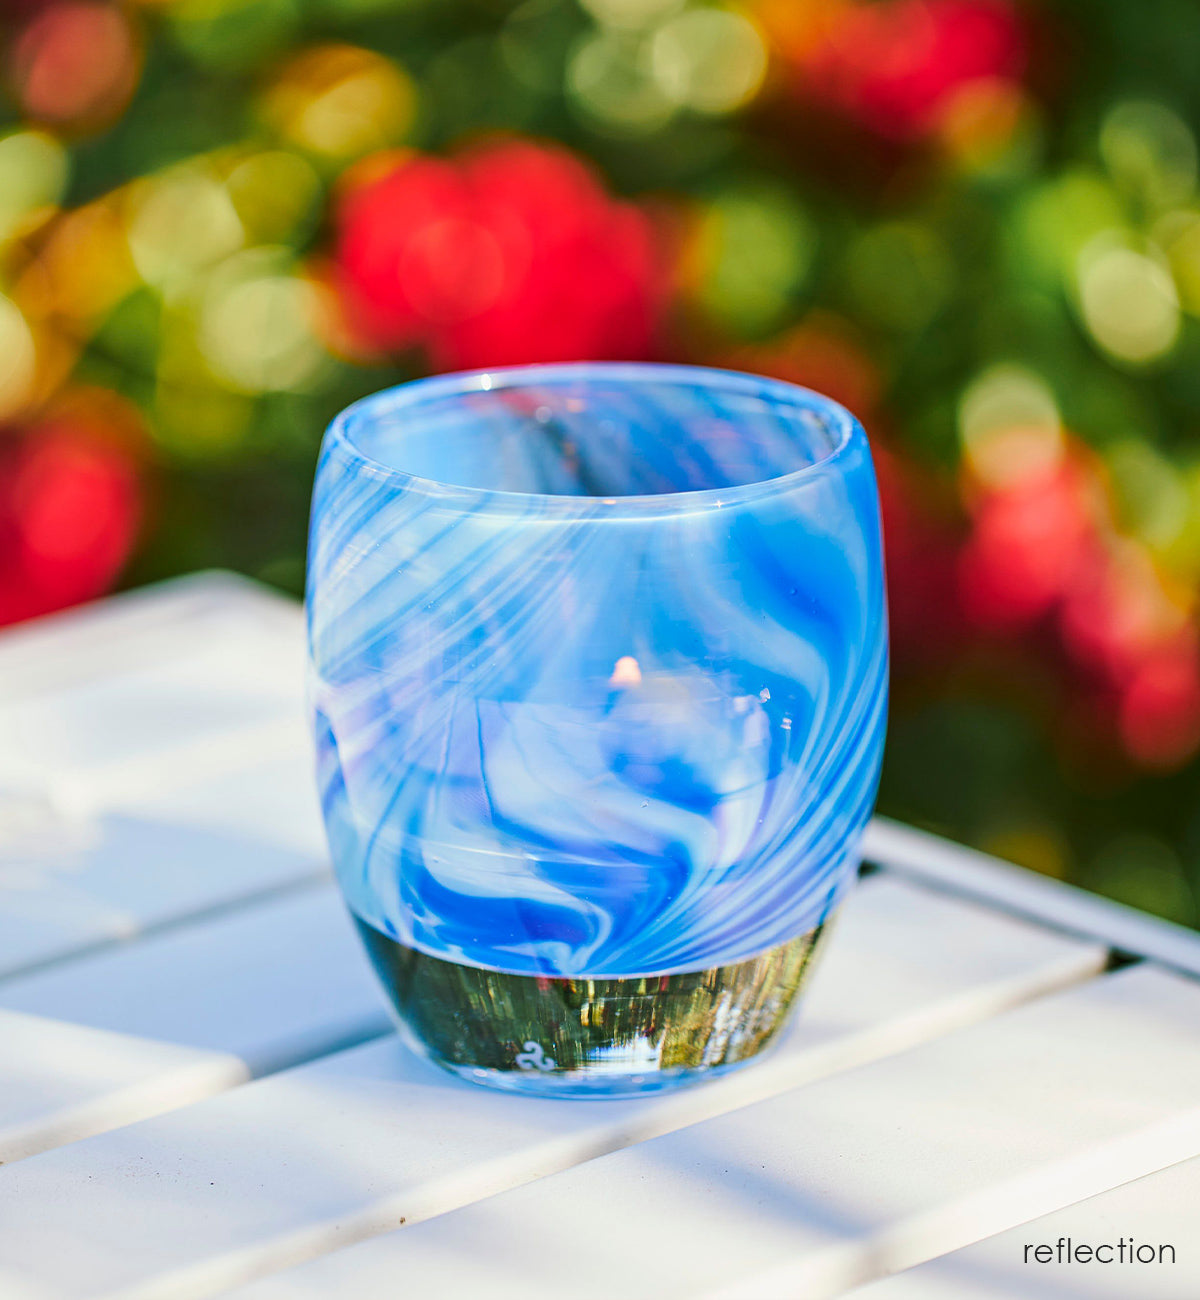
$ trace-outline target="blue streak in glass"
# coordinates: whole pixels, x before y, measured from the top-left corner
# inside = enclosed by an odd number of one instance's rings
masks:
[[[361,401],[334,420],[323,445],[314,496],[308,590],[311,678],[322,800],[335,865],[350,907],[368,924],[427,955],[492,970],[539,975],[631,976],[701,969],[742,960],[798,936],[823,919],[849,883],[878,778],[886,712],[887,638],[878,506],[869,450],[861,426],[841,408],[814,393],[756,377],[682,367],[587,364],[528,368],[420,381]]]

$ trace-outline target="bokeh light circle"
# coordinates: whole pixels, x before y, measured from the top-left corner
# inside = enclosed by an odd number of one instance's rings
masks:
[[[1103,234],[1084,248],[1079,260],[1078,287],[1081,313],[1087,329],[1099,346],[1119,361],[1137,364],[1149,363],[1166,355],[1173,347],[1180,331],[1180,304],[1174,280],[1164,265],[1157,259]]]
[[[703,8],[686,11],[662,24],[655,32],[651,44],[651,63],[655,79],[667,100],[698,112],[717,115],[732,112],[749,102],[763,85],[768,63],[765,42],[757,27],[746,17],[728,10]]]
[[[140,44],[127,14],[116,5],[85,0],[65,0],[47,7],[37,14],[16,38],[9,59],[11,79],[24,113],[33,120],[81,130],[96,130],[110,123],[123,112],[137,84],[141,62]]]
[[[290,142],[316,155],[339,160],[351,159],[401,141],[411,125],[416,111],[417,93],[412,81],[398,65],[377,52],[345,44],[326,44],[304,50],[285,66],[264,98],[264,113],[270,123]]]
[[[28,219],[35,218],[58,203],[66,184],[68,172],[67,154],[61,143],[49,133],[36,130],[15,131],[0,139],[0,243],[18,233]]]
[[[654,74],[648,45],[642,39],[601,30],[584,39],[576,48],[568,63],[566,71],[566,91],[570,100],[586,118],[619,132],[649,134],[662,128],[674,115],[678,106],[663,91]]]
[[[215,284],[207,295],[200,315],[199,344],[214,373],[233,389],[249,393],[295,390],[304,386],[316,376],[325,355],[314,330],[320,303],[316,287],[293,275],[267,272]]]
[[[33,387],[36,368],[36,347],[29,326],[19,308],[7,297],[0,295],[0,419],[8,418],[20,409],[29,397]]]
[[[581,7],[593,17],[596,22],[609,27],[632,29],[644,28],[677,12],[684,7],[685,0],[580,0]]]
[[[1155,209],[1186,201],[1195,189],[1197,177],[1197,144],[1186,122],[1165,105],[1154,101],[1133,100],[1120,103],[1109,112],[1102,125],[1099,141],[1101,155],[1115,181],[1126,191]]]
[[[306,230],[315,218],[315,212],[321,193],[321,181],[314,168],[303,156],[287,150],[272,149],[252,154],[234,167],[226,179],[226,189],[248,241],[264,244],[282,243],[297,236],[298,231]]]
[[[150,179],[138,188],[128,234],[130,249],[139,274],[148,283],[164,289],[241,248],[245,232],[224,184],[202,170],[183,169]]]
[[[1049,472],[1061,459],[1066,448],[1058,407],[1052,392],[1041,376],[1023,366],[1003,364],[989,368],[968,387],[960,401],[958,415],[959,433],[967,463],[978,480],[991,489],[1006,489]]]

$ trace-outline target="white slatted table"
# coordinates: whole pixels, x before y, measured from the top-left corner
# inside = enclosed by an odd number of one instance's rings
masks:
[[[744,1300],[855,1295],[875,1300],[1200,1296],[1200,939],[1187,932],[890,823],[874,822],[865,849],[875,867],[853,894],[796,1022],[764,1062],[707,1086],[655,1099],[575,1103],[514,1098],[461,1083],[409,1055],[397,1042],[326,869],[304,726],[300,611],[227,575],[201,575],[4,633],[0,646],[0,1300],[299,1300],[548,1296]],[[1039,1263],[1021,1258],[1030,1243],[1118,1239],[1172,1244],[1174,1264]]]

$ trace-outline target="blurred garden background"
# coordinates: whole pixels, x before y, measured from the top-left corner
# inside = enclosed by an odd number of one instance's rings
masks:
[[[730,366],[799,381],[842,400],[863,418],[876,448],[885,506],[894,642],[894,703],[881,809],[1188,924],[1200,884],[1200,298],[1200,11],[1184,0],[754,0],[141,0],[0,0],[0,622],[15,622],[123,587],[203,567],[230,566],[296,594],[302,591],[307,502],[318,443],[329,416],[356,396],[430,371],[540,360],[647,357]]]

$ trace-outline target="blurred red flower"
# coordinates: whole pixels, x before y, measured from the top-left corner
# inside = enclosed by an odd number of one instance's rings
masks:
[[[965,611],[980,630],[1005,634],[1052,626],[1090,709],[1104,713],[1126,755],[1141,767],[1173,769],[1200,750],[1200,646],[1190,611],[1170,596],[1147,548],[1118,531],[1096,461],[1076,444],[1060,459],[998,489],[975,486],[969,494],[973,528],[959,556],[959,592]]]
[[[14,40],[9,52],[8,71],[22,109],[30,118],[73,130],[97,130],[112,123],[123,112],[136,87],[141,69],[140,42],[128,15],[120,6],[88,0],[62,0],[42,7]]]
[[[351,179],[337,211],[336,279],[350,327],[369,346],[388,350],[423,345],[436,368],[447,369],[544,361],[646,357],[653,349],[665,284],[648,218],[632,205],[614,200],[584,163],[564,147],[507,139],[480,146],[450,161],[414,154],[373,162]]]
[[[1195,632],[1189,627],[1171,641],[1151,652],[1133,674],[1120,696],[1118,724],[1122,740],[1131,757],[1146,767],[1168,769],[1178,766],[1192,757],[1200,746],[1200,679]]]
[[[883,138],[914,140],[937,130],[959,92],[975,83],[1017,80],[1026,62],[1026,38],[1013,7],[1004,0],[884,0],[836,7],[813,38],[789,52],[801,76],[800,93],[849,116]]]
[[[901,670],[917,667],[941,669],[962,650],[966,629],[956,581],[958,532],[934,480],[873,439],[872,449],[879,491],[887,575],[888,614],[894,661]]]
[[[963,605],[974,622],[987,629],[1000,630],[1027,626],[1054,608],[1068,592],[1099,546],[1092,474],[1084,464],[1068,459],[1033,477],[1024,479],[1004,490],[984,492],[975,500],[973,529],[960,557],[960,589]]]
[[[0,625],[40,615],[104,594],[117,577],[133,546],[141,516],[141,495],[136,460],[110,427],[69,406],[22,432],[4,436],[0,449]]]

